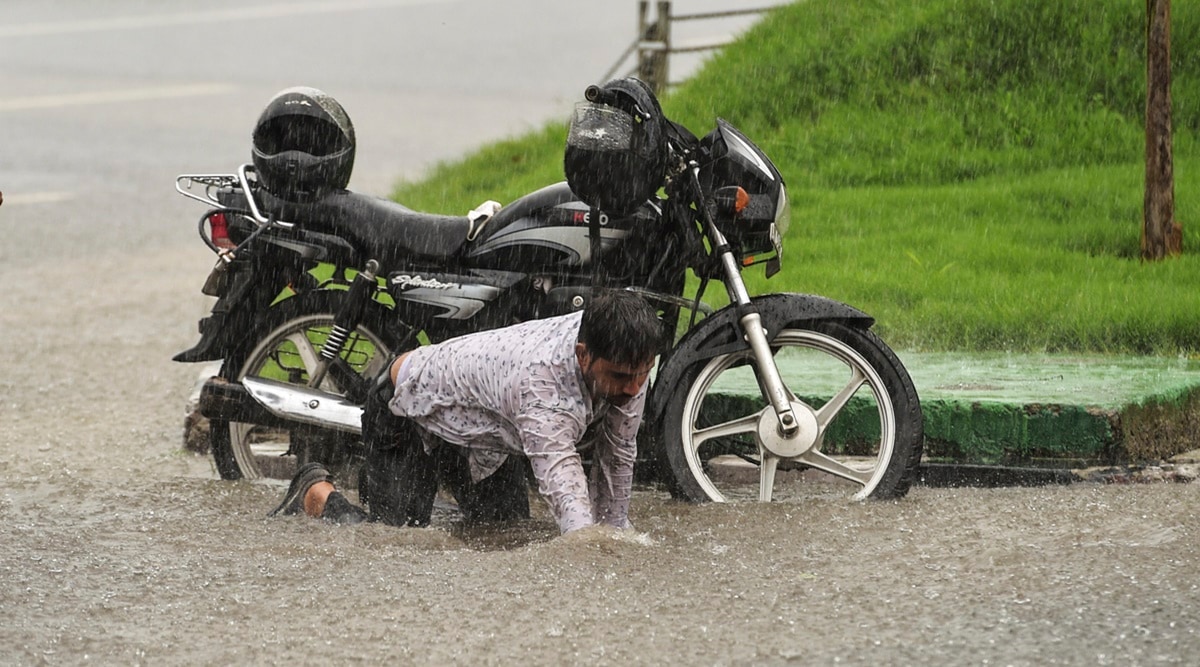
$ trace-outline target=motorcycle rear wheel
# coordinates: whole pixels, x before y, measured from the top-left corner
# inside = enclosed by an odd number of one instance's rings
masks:
[[[273,307],[255,328],[244,344],[225,359],[220,374],[226,380],[239,381],[252,375],[306,386],[319,358],[320,349],[329,335],[344,292],[330,290],[306,293],[286,300]],[[351,454],[360,437],[356,435],[308,426],[286,429],[272,428],[250,423],[213,420],[210,425],[211,448],[218,473],[224,479],[289,478],[298,465],[314,460],[324,463],[352,487],[357,483]],[[365,321],[349,337],[340,356],[364,381],[377,375],[392,357],[393,351],[381,334],[382,323]],[[328,374],[318,389],[344,396],[345,390]]]
[[[854,500],[905,496],[916,474],[923,447],[923,427],[918,395],[907,372],[888,346],[870,331],[831,320],[797,324],[779,333],[771,343],[780,372],[791,393],[791,404],[801,426],[799,435],[788,439],[780,435],[774,410],[760,393],[748,350],[721,355],[697,365],[669,399],[661,428],[661,460],[672,495],[695,502],[788,499],[817,495],[850,495]]]

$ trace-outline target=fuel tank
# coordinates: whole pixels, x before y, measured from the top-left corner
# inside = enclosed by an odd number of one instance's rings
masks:
[[[474,267],[508,270],[518,269],[524,272],[578,270],[588,268],[593,260],[589,235],[591,210],[574,195],[564,181],[543,188],[512,202],[486,223],[466,248],[467,263]],[[661,209],[656,203],[648,202],[630,216],[616,219],[600,212],[601,255],[607,255],[614,249],[651,231],[661,218]]]

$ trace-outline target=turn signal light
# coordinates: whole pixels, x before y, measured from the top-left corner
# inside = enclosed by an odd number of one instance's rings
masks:
[[[736,189],[734,209],[736,213],[740,213],[750,204],[750,196],[742,187],[738,186]]]
[[[743,211],[750,203],[750,196],[741,186],[727,186],[718,189],[715,193],[714,198],[718,214],[735,217]]]

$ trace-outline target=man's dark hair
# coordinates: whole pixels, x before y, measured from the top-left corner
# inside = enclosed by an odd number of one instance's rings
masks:
[[[585,308],[577,341],[586,345],[590,354],[614,363],[626,365],[639,365],[651,360],[661,351],[664,328],[653,307],[643,298],[631,292],[620,290],[597,290],[592,294]]]

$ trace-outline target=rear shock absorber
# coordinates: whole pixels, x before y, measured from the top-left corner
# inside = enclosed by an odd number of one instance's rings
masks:
[[[358,274],[348,290],[347,296],[335,318],[333,326],[319,353],[320,359],[316,368],[310,377],[308,386],[317,388],[325,378],[332,363],[338,358],[351,334],[361,322],[369,303],[378,287],[377,278],[379,263],[374,259],[368,260],[363,271]]]

